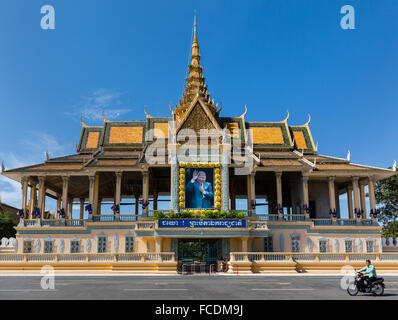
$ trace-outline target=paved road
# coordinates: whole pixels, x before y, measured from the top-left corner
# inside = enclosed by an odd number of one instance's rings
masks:
[[[40,285],[41,277],[37,276],[0,276],[0,300],[15,299],[37,299],[41,300],[64,299],[107,299],[138,300],[142,299],[157,300],[210,300],[214,299],[227,300],[240,299],[249,300],[296,299],[316,300],[323,299],[381,299],[370,295],[360,295],[351,298],[345,291],[340,288],[340,276],[226,276],[193,275],[185,276],[179,275],[177,276],[55,276],[55,290],[43,290]],[[385,276],[386,284],[385,294],[382,299],[398,299],[398,276]]]

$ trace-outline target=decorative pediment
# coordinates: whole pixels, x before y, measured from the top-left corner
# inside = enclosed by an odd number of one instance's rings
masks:
[[[192,103],[181,122],[178,125],[177,130],[177,134],[183,129],[190,129],[194,130],[198,135],[201,129],[214,130],[221,136],[222,134],[222,130],[219,125],[215,118],[206,105],[202,102],[200,98],[197,97]]]

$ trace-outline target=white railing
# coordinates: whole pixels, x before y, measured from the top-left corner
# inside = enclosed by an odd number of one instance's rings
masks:
[[[43,219],[41,223],[41,226],[44,227],[53,227],[60,226],[58,227],[71,226],[83,226],[85,220],[83,219]]]
[[[81,253],[65,254],[37,253],[19,254],[0,254],[0,263],[19,262],[72,262],[76,263],[89,262],[145,262],[175,262],[175,254],[172,252],[167,252],[165,253],[125,253],[121,254],[101,253],[89,254]]]
[[[333,224],[333,220],[329,218],[330,219],[312,219],[312,221],[316,227],[317,226],[331,225]]]
[[[268,262],[291,261],[326,261],[363,262],[367,259],[374,261],[394,261],[398,263],[398,253],[299,253],[289,252],[285,253],[281,252],[234,252],[230,254],[230,262]]]

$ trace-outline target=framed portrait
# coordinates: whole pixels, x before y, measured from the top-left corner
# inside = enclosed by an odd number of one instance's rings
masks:
[[[190,209],[207,209],[214,208],[214,168],[191,167],[189,168],[185,168],[185,208]]]

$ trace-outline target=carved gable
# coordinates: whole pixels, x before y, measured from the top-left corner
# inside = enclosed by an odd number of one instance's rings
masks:
[[[179,131],[183,129],[191,129],[195,131],[198,135],[200,133],[200,129],[207,129],[209,130],[214,129],[218,131],[220,130],[218,129],[212,121],[207,114],[198,101],[183,121],[180,126],[178,130]]]

